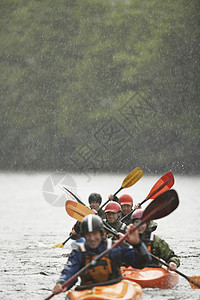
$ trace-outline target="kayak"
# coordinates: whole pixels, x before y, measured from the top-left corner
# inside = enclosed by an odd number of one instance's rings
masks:
[[[172,271],[168,271],[166,267],[162,265],[162,268],[156,267],[146,267],[142,269],[135,269],[131,267],[125,268],[127,267],[121,267],[121,271],[124,279],[125,279],[136,282],[137,283],[143,288],[155,288],[166,289],[170,289],[174,287],[178,284],[179,280],[179,277],[177,273]]]
[[[134,282],[129,281],[124,279],[112,285],[106,285],[94,286],[90,289],[69,291],[67,295],[66,299],[71,300],[79,299],[80,300],[112,300],[116,299],[131,300],[141,300],[142,298],[142,290],[141,286]]]

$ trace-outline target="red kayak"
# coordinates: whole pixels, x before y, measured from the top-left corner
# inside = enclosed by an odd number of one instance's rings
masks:
[[[179,280],[179,277],[177,273],[172,271],[168,271],[165,266],[162,266],[162,268],[146,267],[142,269],[135,269],[131,267],[125,268],[127,267],[121,267],[123,278],[137,283],[143,288],[155,288],[166,289],[170,289],[174,287],[178,284]]]

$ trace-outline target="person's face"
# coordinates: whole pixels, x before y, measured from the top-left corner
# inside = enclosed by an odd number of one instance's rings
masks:
[[[97,212],[98,208],[99,210],[100,204],[99,202],[92,202],[91,201],[90,206],[91,209],[95,209]]]
[[[129,213],[132,209],[132,206],[127,204],[123,204],[122,206],[121,204],[121,207],[123,215],[125,215]]]
[[[111,224],[116,222],[118,219],[120,213],[108,212],[106,213],[106,217],[109,223],[111,223]]]
[[[90,248],[94,249],[98,247],[101,242],[102,238],[102,235],[100,231],[96,231],[94,232],[89,232],[84,235],[86,241]]]
[[[146,230],[147,224],[146,223],[142,224],[142,225],[138,227],[138,231],[140,235],[141,234]],[[139,218],[138,220],[136,220],[132,223],[135,225],[136,225],[140,222]]]

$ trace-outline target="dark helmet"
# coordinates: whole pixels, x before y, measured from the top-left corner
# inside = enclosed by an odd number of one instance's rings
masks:
[[[140,219],[142,218],[144,211],[143,209],[137,209],[132,213],[131,218],[131,219],[132,224],[135,220]]]
[[[91,193],[88,199],[88,200],[91,205],[91,202],[97,202],[101,204],[102,200],[102,198],[100,194],[96,193]]]
[[[89,232],[101,231],[102,235],[104,234],[103,222],[101,218],[99,216],[91,214],[85,216],[82,220],[80,224],[81,235],[84,235]]]

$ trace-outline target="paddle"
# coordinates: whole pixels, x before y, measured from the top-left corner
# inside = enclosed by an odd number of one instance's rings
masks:
[[[143,216],[141,220],[136,227],[133,228],[132,231],[133,232],[142,224],[151,220],[153,220],[161,218],[168,215],[177,208],[179,202],[177,193],[173,190],[166,192],[155,199],[148,205],[143,214]],[[97,262],[100,259],[104,256],[110,251],[121,243],[128,238],[128,233],[127,233],[122,237],[117,241],[117,242],[112,245],[112,247],[105,250],[93,260],[77,272],[62,285],[63,290],[65,288],[73,282],[79,276],[92,266],[94,266]],[[55,294],[51,294],[50,296],[44,300],[48,300],[52,298]]]
[[[72,192],[64,186],[59,185],[61,189],[63,189],[66,193],[66,191],[70,193],[79,203],[85,206],[85,204]],[[71,239],[71,238],[73,234],[70,234],[70,235],[63,243],[52,246],[52,248],[63,248],[66,242],[70,239]]]
[[[195,276],[189,277],[184,274],[176,269],[177,270],[174,270],[176,273],[183,277],[189,282],[191,287],[194,289],[199,289],[200,287],[200,276]],[[160,259],[154,255],[150,253],[151,256],[156,260],[162,264],[168,267],[169,269],[169,264],[168,264],[164,261]],[[196,280],[198,281],[195,281]]]
[[[114,194],[114,196],[120,191],[124,188],[127,188],[133,185],[141,178],[143,174],[142,170],[138,167],[131,171],[131,172],[123,181],[122,185],[118,191]],[[81,204],[86,206],[74,193],[64,186],[61,186],[60,184],[61,189],[68,192]],[[99,210],[107,204],[110,200],[107,200],[99,209]]]
[[[78,216],[78,211],[83,209],[83,205],[69,200],[66,203],[66,209],[68,213],[71,217],[73,217],[79,221],[81,221],[84,216],[83,217],[83,212],[79,215]],[[199,288],[200,286],[200,276],[189,277],[177,270],[174,271],[183,277],[188,280],[192,288]],[[178,197],[174,194],[174,190],[169,190],[171,191],[166,192],[154,199],[159,202],[160,202],[167,197]],[[104,229],[118,238],[119,237],[118,232],[111,227],[104,223]],[[162,264],[163,264],[169,268],[169,265],[165,262],[157,257],[150,253],[151,256],[156,260]],[[75,209],[71,210],[71,205],[74,205],[70,202],[73,202],[79,209],[76,210],[76,215],[74,214],[74,210]],[[90,210],[90,214],[93,214],[93,212],[94,211]],[[196,279],[199,282],[195,282]],[[85,213],[85,217],[88,213],[88,211],[86,215]],[[70,203],[70,205],[67,204]],[[127,241],[126,244],[128,244]]]
[[[70,200],[67,200],[65,206],[67,213],[72,217],[81,222],[83,218],[89,214],[94,214],[94,212],[88,208],[81,204]],[[165,192],[154,199],[153,203],[155,204],[161,202],[168,201],[178,202],[178,197],[176,192],[174,191],[176,190],[172,190]],[[113,233],[116,237],[118,234],[118,232],[105,222],[104,225],[109,228],[109,232]],[[145,212],[148,211],[150,205],[146,208]],[[163,213],[165,214],[166,212],[166,207]],[[159,214],[159,216],[162,212],[160,209]],[[146,214],[143,214],[143,218],[145,215]]]
[[[61,189],[63,189],[66,193],[66,191],[74,197],[77,201],[78,202],[81,204],[87,206],[80,200],[81,199],[77,197],[74,193],[64,186],[59,185]]]
[[[90,214],[94,214],[94,213],[91,209],[84,205],[71,200],[67,200],[65,204],[65,208],[68,214],[74,218],[79,221],[81,221],[83,217]]]
[[[63,243],[52,246],[52,248],[63,248],[66,243],[70,238],[71,240],[71,238],[73,234],[71,234]]]
[[[136,167],[123,181],[123,182],[121,186],[118,190],[118,191],[115,192],[113,196],[116,196],[122,189],[127,188],[135,184],[143,175],[143,171],[138,167]],[[110,200],[109,198],[99,209],[99,210],[103,208]]]
[[[159,179],[154,185],[147,196],[139,205],[140,206],[146,202],[146,201],[150,199],[154,199],[162,193],[170,189],[174,184],[174,177],[172,173],[170,172],[168,172]],[[129,213],[120,219],[122,221],[132,214],[136,209],[132,209]]]
[[[65,206],[67,212],[70,216],[74,218],[78,221],[81,222],[84,216],[86,216],[90,214],[94,214],[94,213],[91,209],[80,203],[75,202],[71,200],[67,200]],[[114,229],[108,224],[103,220],[102,220],[104,225],[104,229],[108,232],[113,234],[117,234],[117,238],[118,236],[118,232]]]

